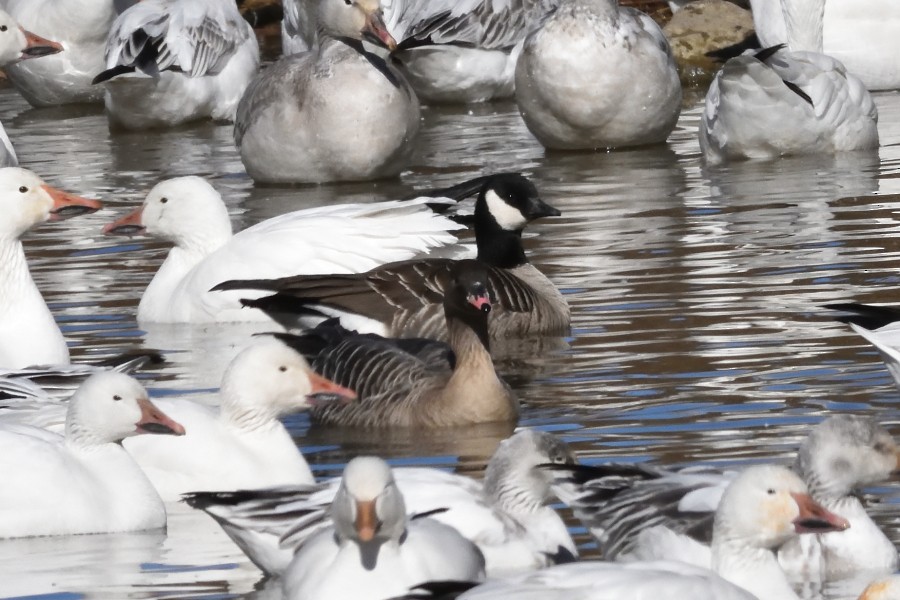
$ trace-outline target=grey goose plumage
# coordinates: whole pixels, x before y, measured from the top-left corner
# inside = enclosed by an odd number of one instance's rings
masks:
[[[495,372],[489,349],[487,325],[491,302],[487,287],[487,273],[478,261],[465,260],[453,263],[443,302],[449,345],[453,352],[453,369],[432,360],[426,360],[392,340],[373,335],[360,335],[328,322],[304,335],[276,334],[281,339],[305,355],[317,372],[355,390],[358,397],[356,402],[341,409],[331,406],[313,409],[312,418],[317,423],[362,427],[383,427],[402,426],[437,427],[466,425],[474,423],[515,420],[518,416],[518,404],[510,389]]]
[[[313,326],[325,318],[339,316],[348,328],[394,337],[420,337],[448,339],[441,303],[456,261],[449,259],[426,258],[387,264],[362,274],[344,275],[305,275],[269,280],[224,281],[215,290],[249,289],[274,291],[273,295],[245,302],[246,306],[260,309],[289,330],[301,330]],[[493,304],[489,328],[491,342],[495,344],[512,337],[565,335],[569,331],[570,313],[566,300],[553,283],[528,261],[521,240],[522,231],[529,222],[545,216],[559,216],[559,211],[542,201],[534,185],[518,173],[505,173],[478,178],[453,187],[436,191],[433,195],[461,198],[478,191],[473,219],[479,261],[487,272],[487,283]]]

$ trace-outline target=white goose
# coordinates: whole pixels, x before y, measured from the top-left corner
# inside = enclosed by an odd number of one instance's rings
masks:
[[[140,208],[104,228],[107,234],[126,234],[144,232],[175,244],[143,295],[138,308],[138,322],[209,322],[264,321],[268,319],[262,312],[241,309],[240,297],[248,297],[245,292],[209,292],[216,285],[230,278],[282,277],[299,273],[319,274],[360,272],[391,261],[408,259],[433,248],[455,242],[456,238],[447,232],[463,228],[448,218],[437,215],[425,205],[436,200],[431,198],[373,204],[348,204],[301,210],[267,220],[233,235],[230,219],[221,196],[207,181],[198,177],[181,177],[162,182],[151,190]]]
[[[680,552],[670,561],[656,561],[625,564],[587,563],[559,566],[505,581],[490,582],[457,596],[460,600],[530,598],[553,600],[565,598],[589,598],[593,600],[640,600],[648,598],[691,598],[697,600],[798,600],[776,559],[773,550],[799,533],[844,530],[849,524],[813,501],[801,480],[787,469],[773,466],[754,466],[745,470],[727,489],[716,513],[711,554],[706,556],[711,571],[684,562],[696,553],[692,545],[679,546],[678,540],[669,540],[670,548]]]
[[[107,35],[117,14],[139,0],[7,0],[6,9],[21,25],[61,44],[65,51],[42,60],[21,62],[7,68],[10,81],[32,106],[52,106],[75,103],[100,103],[103,98],[103,89],[91,85],[92,78],[104,68],[103,56]]]
[[[0,467],[5,482],[0,488],[0,538],[145,530],[166,527],[166,513],[163,503],[142,471],[119,443],[124,438],[143,433],[184,434],[182,426],[167,417],[149,401],[146,392],[138,382],[126,375],[111,372],[92,376],[79,388],[69,404],[64,437],[35,427],[8,425],[0,426]]]
[[[403,496],[388,465],[381,458],[359,457],[349,462],[330,508],[332,524],[305,542],[294,557],[283,576],[283,589],[287,600],[333,600],[337,598],[352,598],[356,600],[381,600],[405,593],[410,587],[432,580],[480,580],[484,577],[483,558],[477,548],[452,528],[429,518],[409,520]]]
[[[233,0],[143,0],[121,14],[113,24],[106,47],[106,70],[94,78],[95,85],[107,81],[105,103],[111,126],[133,129],[172,126],[199,119],[233,120],[239,100],[259,68],[259,48],[253,29],[243,18]]]
[[[900,88],[900,66],[893,58],[900,49],[897,35],[900,30],[900,5],[890,0],[828,0],[825,7],[823,29],[823,41],[824,53],[838,60],[870,90],[890,90]],[[779,3],[753,0],[752,5],[756,32],[764,48],[787,42],[784,16]]]
[[[491,576],[503,576],[576,559],[577,551],[563,521],[549,504],[553,499],[550,489],[552,478],[543,465],[549,463],[570,463],[574,460],[563,442],[551,434],[526,428],[503,442],[490,460],[483,485],[469,478],[430,468],[396,468],[394,474],[410,514],[423,514],[438,510],[431,518],[450,526],[477,545],[485,557],[487,573]],[[188,503],[207,512],[217,520],[254,563],[269,574],[277,575],[283,572],[298,546],[329,522],[326,510],[335,498],[340,481],[334,478],[317,487],[294,489],[290,488],[231,494],[193,494],[186,499]]]
[[[13,167],[0,169],[0,368],[19,368],[33,365],[64,364],[69,362],[68,348],[62,335],[31,276],[20,239],[31,227],[48,220],[55,220],[97,210],[102,206],[99,202],[75,196],[49,186],[31,171]]]
[[[186,435],[178,438],[138,438],[126,440],[124,446],[143,469],[165,501],[177,501],[183,493],[195,491],[220,491],[315,483],[307,463],[278,417],[309,408],[315,394],[323,393],[347,401],[353,398],[353,392],[315,374],[300,355],[273,337],[265,336],[243,349],[227,368],[221,384],[219,410],[184,399],[161,399],[156,403],[186,428]]]
[[[796,577],[809,577],[818,581],[840,578],[862,571],[889,573],[898,567],[898,551],[871,518],[854,492],[860,487],[887,480],[900,468],[900,450],[890,435],[872,419],[851,415],[835,415],[823,421],[814,428],[799,450],[795,470],[806,482],[813,498],[824,507],[839,514],[851,524],[848,531],[801,537],[788,542],[778,550],[778,559],[785,571]],[[618,559],[654,559],[672,557],[668,540],[676,540],[678,547],[693,546],[698,564],[705,564],[709,555],[707,541],[709,518],[722,499],[722,494],[736,474],[706,468],[657,473],[658,478],[626,484],[601,477],[572,489],[562,485],[556,491],[574,510],[600,542],[605,556]],[[697,541],[682,544],[684,531]]]
[[[664,34],[650,17],[632,8],[618,6],[617,0],[565,0],[526,40],[515,71],[516,100],[525,123],[541,144],[550,149],[600,149],[643,145],[664,142],[675,126],[680,110],[682,93],[674,59]]]
[[[251,83],[239,105],[235,121],[235,140],[247,172],[256,182],[287,183],[368,180],[396,176],[410,161],[419,127],[419,105],[415,93],[401,74],[382,58],[366,50],[361,43],[364,38],[390,50],[397,46],[384,24],[379,0],[316,0],[319,38],[318,48],[312,51],[283,58],[264,71]]]
[[[747,54],[729,60],[716,77],[708,91],[700,127],[700,146],[706,160],[714,164],[734,159],[769,158],[793,154],[830,153],[878,148],[877,109],[866,87],[837,60],[822,53],[822,23],[825,0],[780,0],[785,17],[787,49],[769,48],[753,55]]]

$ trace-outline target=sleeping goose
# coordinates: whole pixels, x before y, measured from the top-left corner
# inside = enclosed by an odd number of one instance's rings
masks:
[[[689,544],[681,545],[678,540],[669,540],[669,549],[676,553],[667,561],[643,561],[625,564],[583,562],[572,565],[559,565],[539,572],[477,586],[457,597],[461,600],[531,598],[538,599],[589,598],[593,600],[643,600],[649,598],[690,598],[694,600],[799,600],[779,566],[773,551],[786,541],[796,538],[798,534],[846,530],[848,522],[823,508],[810,497],[802,480],[784,467],[757,465],[745,469],[728,487],[716,512],[712,548],[705,552],[706,565],[691,564],[697,550]]]
[[[242,489],[313,483],[314,479],[308,465],[287,430],[278,418],[287,414],[307,409],[316,401],[314,394],[328,394],[329,401],[337,398],[347,401],[353,398],[353,392],[315,374],[301,355],[270,336],[263,336],[239,353],[226,370],[220,389],[220,406],[219,410],[185,399],[161,399],[156,403],[186,428],[186,435],[178,438],[138,438],[126,440],[125,447],[151,480],[164,501],[177,501],[183,493],[200,490],[211,491]]]
[[[891,436],[872,419],[851,415],[835,415],[823,421],[814,428],[799,450],[795,470],[807,483],[811,495],[819,504],[849,520],[849,531],[807,536],[787,542],[777,553],[782,568],[792,575],[811,574],[817,580],[845,577],[859,571],[891,572],[898,567],[898,555],[893,545],[873,521],[854,492],[857,488],[886,480],[900,468],[900,451]],[[571,506],[600,542],[604,555],[609,558],[670,558],[664,539],[679,539],[689,534],[701,557],[709,549],[701,544],[708,542],[710,518],[734,475],[708,468],[688,469],[677,472],[661,472],[654,478],[626,483],[618,489],[601,477],[573,489],[564,486],[556,489],[562,500]],[[584,470],[575,477],[586,477]]]
[[[241,97],[259,68],[259,48],[253,28],[243,19],[234,0],[142,0],[121,14],[113,24],[106,46],[106,69],[93,79],[94,84],[106,82],[105,104],[110,125],[127,129],[141,129],[172,126],[195,120],[210,118],[222,121],[232,121]]]
[[[333,524],[309,539],[300,547],[283,576],[283,588],[286,600],[334,600],[338,598],[352,598],[356,600],[383,600],[403,593],[411,587],[430,580],[481,580],[484,576],[484,560],[477,548],[452,528],[427,517],[414,519],[408,517],[403,496],[388,465],[377,457],[358,457],[348,463],[330,509]]]
[[[680,112],[682,91],[674,59],[664,34],[650,17],[632,8],[620,7],[616,0],[563,0],[558,9],[527,37],[515,71],[516,100],[526,125],[539,142],[549,149],[584,150],[637,146],[664,142],[674,128]]]
[[[466,0],[459,2],[444,0],[383,0],[382,5],[388,30],[399,43],[391,58],[407,77],[420,99],[430,103],[469,103],[508,98],[513,96],[515,65],[526,36],[542,17],[558,5],[559,0],[519,0],[515,2],[492,0]],[[299,0],[285,0],[282,44],[285,55],[307,50],[316,44],[309,3]]]
[[[894,378],[896,384],[900,387],[900,309],[892,306],[872,305],[856,303],[840,303],[822,306],[824,308],[841,311],[848,314],[836,317],[837,320],[849,324],[853,330],[864,338],[878,350],[888,370]]]
[[[447,331],[441,303],[455,260],[427,258],[384,265],[358,275],[295,276],[277,280],[254,280],[226,282],[214,288],[220,290],[248,289],[274,291],[276,295],[243,302],[248,306],[261,309],[287,329],[303,329],[313,326],[325,317],[340,317],[344,326],[363,332],[393,337],[421,337],[446,339]],[[529,222],[541,217],[560,215],[559,211],[543,202],[533,184],[520,174],[500,174],[469,182],[480,187],[475,209],[474,224],[479,261],[488,274],[487,284],[492,298],[492,313],[489,325],[491,344],[502,345],[508,337],[563,335],[568,332],[570,317],[568,304],[554,284],[528,261],[521,240],[522,231]]]
[[[238,107],[235,123],[235,141],[248,174],[258,183],[310,183],[369,180],[396,176],[409,164],[419,128],[419,106],[415,93],[401,74],[382,58],[363,48],[363,38],[391,50],[397,45],[386,29],[379,0],[317,0],[319,44],[315,50],[283,58],[257,76],[249,86]]]
[[[20,425],[0,425],[0,467],[4,481],[0,489],[0,538],[130,531],[165,528],[166,512],[163,503],[142,471],[119,443],[127,437],[148,433],[182,435],[185,429],[169,418],[150,402],[146,392],[138,382],[124,374],[109,372],[90,376],[69,402],[64,437],[42,429]]]
[[[457,242],[449,231],[463,228],[449,219],[435,214],[427,205],[441,200],[429,198],[373,204],[348,204],[305,209],[272,218],[234,234],[226,207],[219,193],[201,177],[179,177],[159,183],[149,193],[139,208],[103,228],[106,234],[146,233],[175,244],[142,296],[137,313],[138,322],[226,322],[266,320],[259,311],[241,310],[239,299],[247,293],[210,293],[213,286],[230,277],[284,276],[298,273],[351,273],[370,269],[386,262],[407,259],[436,247]]]
[[[787,49],[778,44],[754,54],[746,54],[729,60],[718,74],[708,90],[700,127],[700,143],[705,159],[712,164],[735,159],[772,158],[784,155],[826,153],[878,148],[877,110],[869,93],[861,81],[847,71],[839,61],[822,53],[822,22],[825,0],[779,0],[785,16]]]
[[[103,89],[91,85],[92,78],[104,68],[104,50],[108,32],[117,15],[139,0],[6,0],[7,12],[24,27],[59,43],[64,51],[38,61],[23,61],[6,68],[10,81],[32,106],[53,106],[76,103],[99,103],[103,101]]]
[[[304,354],[316,371],[340,384],[352,388],[358,395],[358,401],[348,405],[314,407],[311,414],[314,422],[322,424],[373,428],[388,427],[438,427],[461,426],[484,422],[513,421],[518,418],[518,402],[509,387],[495,372],[489,349],[487,320],[491,307],[486,270],[475,259],[456,262],[449,272],[450,280],[446,285],[443,305],[452,360],[433,360],[434,353],[423,354],[434,342],[421,346],[373,335],[361,335],[328,321],[303,336],[277,335]]]
[[[99,202],[72,195],[47,185],[33,172],[21,168],[10,167],[0,169],[0,257],[0,287],[3,291],[0,301],[0,368],[12,369],[36,365],[67,364],[69,360],[68,349],[62,334],[30,274],[20,237],[32,227],[48,220],[58,220],[97,210],[102,206]]]
[[[549,504],[555,501],[550,487],[553,478],[545,465],[573,463],[574,459],[565,444],[553,434],[525,428],[501,443],[489,461],[483,483],[467,477],[432,468],[404,467],[393,469],[397,484],[406,501],[408,514],[431,514],[432,518],[454,528],[478,546],[484,556],[488,576],[499,577],[573,560],[577,557],[577,550],[562,519]],[[255,564],[269,575],[281,575],[298,546],[321,526],[329,524],[327,508],[333,500],[340,482],[339,478],[332,478],[315,487],[298,487],[227,493],[198,493],[186,495],[185,502],[210,514]]]

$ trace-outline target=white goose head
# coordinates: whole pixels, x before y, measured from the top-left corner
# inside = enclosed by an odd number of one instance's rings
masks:
[[[318,22],[320,30],[325,34],[334,37],[368,41],[392,51],[397,47],[397,43],[388,31],[383,16],[380,0],[318,0]]]
[[[315,373],[301,354],[291,348],[274,336],[264,335],[257,338],[237,355],[229,365],[224,375],[221,387],[223,410],[232,412],[235,417],[249,417],[260,418],[264,421],[312,407],[314,403],[334,400],[348,402],[356,397],[354,392]]]
[[[405,531],[407,519],[405,502],[396,484],[390,466],[378,457],[359,457],[350,461],[345,468],[339,489],[332,504],[331,510],[337,534],[340,539],[351,540],[359,544],[381,544],[391,540],[398,541]]]
[[[485,475],[484,484],[486,492],[493,497],[498,497],[508,493],[512,502],[534,503],[542,505],[555,499],[550,488],[555,481],[554,473],[547,465],[572,464],[576,463],[574,457],[565,443],[553,434],[532,429],[522,429],[501,443],[489,461]]]
[[[79,197],[62,191],[47,185],[34,173],[25,169],[14,167],[0,169],[0,234],[0,238],[17,239],[33,226],[48,220],[58,220],[100,209],[102,205],[97,201]]]
[[[128,375],[111,371],[90,375],[70,399],[65,428],[67,441],[86,446],[113,443],[134,435],[148,433],[182,435],[186,432],[183,427],[168,417],[150,402],[147,392],[140,383]]]
[[[161,182],[152,188],[139,208],[104,227],[103,232],[108,235],[130,235],[146,233],[157,238],[166,240],[178,246],[187,248],[196,247],[214,249],[226,243],[232,237],[232,225],[226,207],[219,193],[204,178],[193,176],[174,178]]]
[[[823,421],[814,428],[798,452],[797,469],[809,483],[812,493],[817,497],[831,496],[838,497],[846,496],[857,487],[885,480],[900,469],[900,450],[891,435],[873,419],[854,415],[835,415]]]
[[[808,494],[806,485],[798,476],[784,466],[760,465],[747,468],[731,483],[724,493],[715,517],[713,539],[713,544],[735,541],[754,548],[775,549],[799,533],[822,533],[847,529],[850,525],[846,520],[830,512],[813,500]]]
[[[64,49],[61,44],[43,38],[22,28],[11,16],[4,11],[0,10],[0,66],[5,66],[25,59],[42,57],[60,52]]]

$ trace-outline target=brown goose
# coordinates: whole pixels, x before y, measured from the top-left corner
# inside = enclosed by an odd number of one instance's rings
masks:
[[[250,289],[274,291],[274,295],[244,302],[245,306],[258,308],[289,330],[308,329],[328,317],[339,317],[343,325],[359,331],[394,337],[422,337],[448,339],[441,303],[456,260],[427,258],[387,264],[365,273],[349,275],[303,275],[278,279],[231,281],[216,286],[216,290]],[[566,335],[570,325],[570,312],[566,300],[552,282],[528,262],[520,238],[526,224],[540,217],[558,216],[560,212],[542,201],[534,185],[519,173],[505,173],[485,177],[434,193],[457,198],[478,189],[473,219],[479,260],[487,272],[486,284],[495,304],[489,327],[490,340],[496,342],[511,337]]]
[[[492,306],[486,283],[488,274],[478,261],[467,260],[454,263],[443,304],[452,357],[434,353],[436,342],[415,342],[389,339],[347,331],[333,322],[326,322],[303,336],[279,334],[280,339],[304,354],[317,372],[357,391],[358,400],[351,406],[313,408],[312,419],[318,423],[360,427],[416,426],[421,427],[457,426],[484,422],[516,420],[518,413],[518,404],[511,391],[495,372],[488,346],[488,314]]]

